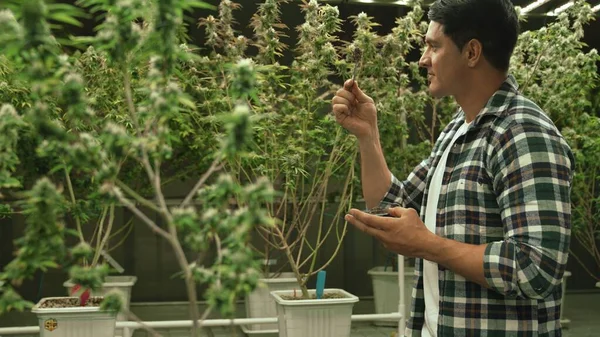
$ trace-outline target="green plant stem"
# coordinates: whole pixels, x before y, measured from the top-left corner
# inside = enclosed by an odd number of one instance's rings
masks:
[[[127,62],[123,62],[122,72],[123,74],[124,89],[125,97],[128,109],[129,115],[132,121],[132,124],[137,136],[141,131],[138,121],[136,117],[136,111],[133,98],[131,86],[131,81],[130,74],[128,69]]]
[[[136,322],[141,324],[142,328],[148,332],[153,337],[161,337],[161,335],[155,330],[150,326],[146,324],[138,317],[132,312],[126,308],[124,308],[125,314],[132,320]]]
[[[322,175],[323,179],[318,185],[319,189],[315,198],[317,199],[308,214],[304,219],[303,223],[304,225],[300,234],[299,235],[300,238],[303,238],[300,243],[300,247],[297,254],[296,265],[299,265],[302,254],[304,243],[305,241],[303,240],[306,236],[309,227],[308,223],[312,220],[313,216],[315,213],[319,202],[324,196],[327,190],[327,186],[330,178],[333,164],[335,156],[338,152],[338,148],[334,145],[330,153],[329,159],[326,166],[325,171]],[[338,144],[341,135],[341,131],[338,127],[336,134],[334,144]],[[322,221],[319,225],[318,236],[320,238],[322,230]]]
[[[156,195],[157,195],[157,200],[160,206],[161,212],[167,221],[168,223],[172,223],[172,218],[171,214],[168,209],[164,195],[162,191],[161,183],[160,170],[161,162],[156,158],[154,165],[156,171],[153,182]],[[176,227],[174,227],[175,234],[174,237],[177,237],[176,231]]]
[[[532,70],[529,74],[524,84],[520,90],[523,92],[527,89],[530,82],[536,72],[540,62],[545,53],[549,46],[549,45],[548,41],[544,46],[544,47],[540,52],[536,59],[536,61]]]
[[[320,202],[321,206],[321,209],[319,219],[318,229],[316,243],[316,248],[312,250],[311,255],[313,256],[311,264],[309,268],[308,273],[311,273],[315,266],[318,254],[317,253],[318,250],[321,245],[321,240],[323,229],[326,202],[323,197]],[[326,185],[327,181],[325,181]],[[325,239],[322,240],[325,241]]]
[[[95,266],[98,261],[100,254],[104,249],[110,237],[114,220],[114,205],[110,205],[109,210],[109,220],[107,228],[106,233],[102,239],[102,243],[101,241],[98,248],[97,246],[96,254],[92,263],[92,266]],[[104,219],[104,214],[103,217]]]
[[[138,202],[142,205],[147,207],[152,210],[158,213],[162,212],[161,211],[155,204],[148,200],[143,197],[136,192],[132,189],[126,184],[117,178],[115,181],[116,185],[120,188],[127,194],[132,197]]]
[[[199,189],[203,186],[206,181],[213,173],[217,171],[221,168],[220,161],[218,158],[215,158],[210,167],[201,177],[183,201],[180,206],[182,208],[186,207],[190,203],[192,199],[196,194]]]
[[[323,240],[317,239],[317,244],[311,253],[299,266],[300,269],[307,261],[312,260],[311,265],[309,268],[308,275],[311,276],[328,266],[332,261],[341,247],[343,242],[342,240],[346,233],[347,221],[344,225],[343,234],[338,238],[338,242],[336,248],[329,261],[314,272],[313,272],[316,263],[317,253],[321,247],[325,242],[325,240],[330,234],[334,226],[331,226],[325,234]],[[348,173],[344,184],[344,188],[340,202],[340,206],[346,204],[351,205],[352,201],[353,186],[350,184],[354,176],[354,163],[357,161],[353,161],[350,169]],[[339,221],[341,213],[343,209],[339,206],[332,222],[335,223]],[[353,153],[356,157],[357,152]],[[321,217],[321,222],[323,222],[323,218]],[[348,202],[346,202],[346,198],[348,198]]]
[[[104,223],[108,208],[108,207],[104,206],[103,209],[102,215],[99,222],[98,223],[96,228],[98,229],[96,242],[97,242],[92,264],[92,266],[95,266],[98,259],[101,254],[103,247],[101,243],[103,238],[102,239],[102,235],[104,227]],[[90,243],[94,241],[93,237],[90,241]]]
[[[200,316],[197,306],[197,295],[195,282],[188,262],[184,252],[178,239],[177,238],[177,234],[175,228],[175,224],[171,222],[168,226],[171,234],[169,240],[173,248],[178,262],[184,273],[189,302],[190,315],[191,315],[193,321],[192,332],[192,337],[197,337],[200,326],[198,321]]]
[[[74,207],[76,207],[76,202],[77,202],[74,194],[74,190],[71,181],[69,172],[66,167],[65,167],[64,171],[68,189],[71,200]],[[81,243],[85,242],[85,241],[82,230],[81,222],[78,216],[76,214],[74,217],[76,223],[77,231]]]
[[[343,244],[342,240],[345,236],[347,232],[347,228],[348,224],[345,220],[343,228],[342,233],[335,250],[331,255],[328,261],[325,263],[319,268],[313,271],[306,275],[307,278],[311,276],[316,275],[319,271],[323,270],[331,264],[339,252]],[[350,205],[352,200],[350,196]],[[320,248],[318,246],[317,250]]]
[[[212,311],[213,310],[212,306],[209,306],[204,312],[202,316],[199,321],[200,325],[204,320],[206,320]],[[208,330],[208,331],[212,334],[211,330]]]
[[[136,115],[136,111],[133,99],[131,85],[131,81],[130,74],[128,70],[127,63],[124,61],[122,70],[123,74],[124,90],[129,114],[133,124],[136,136],[141,136],[142,130],[137,119]],[[141,145],[142,158],[141,162],[144,167],[146,171],[150,181],[153,182],[154,180],[155,173],[151,166],[147,151],[145,147]]]
[[[165,198],[162,192],[160,177],[160,161],[156,158],[155,163],[156,174],[155,173],[153,182],[161,212],[167,222],[170,236],[169,237],[169,241],[175,253],[176,257],[181,269],[184,271],[185,281],[189,301],[190,313],[193,321],[192,332],[192,336],[197,337],[200,328],[198,320],[199,320],[200,316],[197,305],[197,294],[195,281],[187,259],[180,242],[178,239],[177,228],[173,220],[172,216],[167,207]]]
[[[257,232],[258,234],[264,241],[268,246],[276,249],[280,249],[283,247],[278,246],[274,243],[267,237],[268,235],[272,234],[272,230],[270,228],[260,227],[259,227]],[[266,233],[261,233],[264,231]]]
[[[157,159],[155,162],[155,172],[152,168],[146,148],[142,146],[142,159],[141,161],[145,168],[149,179],[153,184],[160,208],[160,212],[167,221],[169,234],[159,227],[131,203],[120,194],[118,194],[121,202],[125,204],[129,209],[137,215],[156,232],[166,238],[173,248],[177,259],[180,266],[184,272],[189,301],[190,301],[190,311],[193,321],[192,332],[194,337],[198,336],[199,327],[198,318],[200,317],[196,303],[197,297],[195,283],[185,255],[178,239],[175,225],[172,220],[172,217],[167,208],[160,184],[160,178],[159,171],[160,163]],[[125,62],[123,67],[124,87],[128,108],[132,122],[138,134],[142,131],[136,118],[135,108],[132,96],[130,75]]]
[[[151,228],[151,230],[165,238],[166,240],[170,240],[170,234],[158,226],[149,218],[142,212],[131,202],[127,199],[120,193],[116,192],[117,197],[120,203],[124,205],[128,209],[138,217]]]
[[[133,218],[130,218],[130,220],[118,230],[114,233],[111,235],[111,239],[115,238],[116,237],[124,231],[127,230],[127,231],[122,237],[120,241],[113,245],[106,251],[109,252],[119,247],[124,243],[126,239],[130,234],[134,226],[133,225]]]
[[[94,231],[90,240],[88,241],[91,242],[98,241],[98,239],[96,237],[97,235],[100,236],[99,231],[100,227],[98,224],[96,227],[95,225]],[[106,212],[105,213],[106,208],[104,208],[103,211],[100,221],[101,224],[103,220],[104,222],[104,219]]]

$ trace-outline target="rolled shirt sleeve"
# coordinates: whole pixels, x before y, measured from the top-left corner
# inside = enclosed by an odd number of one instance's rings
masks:
[[[504,227],[504,240],[488,244],[484,257],[484,271],[487,282],[492,289],[507,296],[534,299],[543,299],[553,292],[560,284],[567,262],[571,229],[571,220],[570,187],[574,161],[571,151],[562,137],[554,129],[534,123],[517,123],[513,122],[500,137],[496,138],[493,152],[489,156],[489,167]]]

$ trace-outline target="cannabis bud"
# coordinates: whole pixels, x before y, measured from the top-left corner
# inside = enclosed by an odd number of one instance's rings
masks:
[[[353,51],[353,59],[354,63],[359,63],[361,59],[362,55],[362,51],[361,50],[359,47],[355,47]]]
[[[356,75],[357,69],[362,57],[362,52],[360,48],[359,47],[355,47],[353,50],[353,59],[354,65],[353,76],[352,75],[353,82],[356,78]]]
[[[253,96],[256,82],[256,77],[253,62],[249,59],[241,59],[237,63],[233,69],[234,78],[232,82],[231,88],[232,96],[236,98],[246,99]]]

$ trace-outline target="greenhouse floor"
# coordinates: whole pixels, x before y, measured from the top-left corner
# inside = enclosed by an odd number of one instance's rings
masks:
[[[563,337],[600,337],[600,293],[568,293],[566,300],[566,306],[563,318],[570,320],[568,326],[563,329]],[[187,306],[183,303],[133,303],[131,309],[139,318],[146,321],[163,320],[179,320],[184,319],[187,312]],[[380,327],[368,322],[353,322],[352,327],[351,337],[388,337],[396,330],[392,327]],[[0,327],[19,326],[29,326],[37,324],[36,317],[30,313],[19,314],[11,313],[0,318]],[[223,327],[211,328],[214,337],[241,337],[246,336],[239,328]],[[165,337],[190,337],[187,329],[159,329],[158,332]],[[372,301],[363,298],[355,307],[354,314],[363,314],[372,313]],[[151,335],[141,330],[134,333],[133,337],[145,337]],[[38,335],[15,335],[14,337],[34,337]],[[2,335],[1,337],[13,337],[8,335]],[[255,336],[249,333],[248,337]],[[207,333],[205,336],[210,337]]]

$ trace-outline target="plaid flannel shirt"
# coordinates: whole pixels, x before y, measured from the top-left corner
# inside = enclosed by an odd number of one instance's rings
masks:
[[[439,265],[440,309],[438,323],[438,337],[461,336],[481,337],[510,336],[520,337],[539,336],[561,336],[560,318],[561,282],[568,256],[570,237],[570,187],[574,165],[574,158],[568,145],[547,115],[535,104],[520,94],[514,77],[510,75],[471,124],[466,134],[459,138],[449,153],[438,205],[426,205],[430,177],[454,134],[464,122],[464,112],[460,110],[439,136],[430,156],[415,168],[405,181],[400,181],[393,175],[390,189],[381,202],[380,207],[396,201],[405,207],[416,209],[423,219],[427,207],[437,207],[436,235],[470,244],[487,244],[484,259],[484,273],[490,289],[485,288]],[[405,332],[407,336],[421,336],[425,308],[422,273],[422,261],[417,258],[410,315]]]

